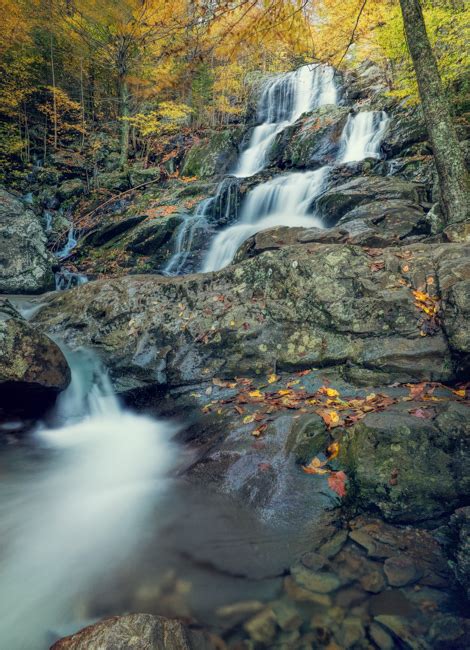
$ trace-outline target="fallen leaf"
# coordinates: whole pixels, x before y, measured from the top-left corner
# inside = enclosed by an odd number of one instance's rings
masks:
[[[409,411],[410,414],[416,417],[423,419],[432,419],[436,414],[434,410],[430,409],[417,408]]]
[[[248,424],[252,423],[255,419],[255,417],[252,413],[252,415],[248,415],[243,418],[243,422],[244,424]]]
[[[466,397],[466,391],[463,387],[462,389],[456,389],[452,390],[453,393],[458,396],[464,398]]]
[[[263,400],[265,395],[258,390],[254,390],[254,391],[249,392],[249,396],[253,398],[259,399]]]
[[[275,374],[270,374],[267,379],[269,384],[271,384],[277,382],[280,378],[279,376]]]
[[[337,472],[332,472],[328,478],[328,484],[330,488],[337,494],[341,497],[346,496],[346,489],[345,485],[347,478],[346,474],[342,470]]]
[[[338,441],[333,441],[335,442],[331,443],[327,449],[328,459],[328,461],[332,460],[338,456],[340,449],[340,445]]]
[[[267,428],[268,425],[267,424],[263,424],[259,426],[253,431],[252,430],[252,435],[255,437],[259,437]]]

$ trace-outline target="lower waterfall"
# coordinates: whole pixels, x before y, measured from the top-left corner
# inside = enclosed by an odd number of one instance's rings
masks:
[[[174,433],[171,425],[132,413],[121,406],[112,392],[108,379],[94,358],[84,352],[66,353],[72,370],[72,383],[59,400],[53,426],[36,431],[36,462],[31,469],[8,473],[3,477],[0,512],[4,526],[0,559],[0,591],[2,603],[0,626],[1,647],[13,650],[42,650],[49,646],[48,632],[56,629],[66,621],[83,626],[83,598],[90,595],[96,585],[131,555],[156,502],[169,483],[167,473],[173,466],[176,454],[169,437]]]

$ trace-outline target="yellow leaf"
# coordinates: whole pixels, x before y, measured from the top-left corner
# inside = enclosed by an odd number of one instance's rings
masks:
[[[244,424],[248,424],[252,423],[255,419],[255,416],[253,415],[248,415],[243,418],[243,422]]]
[[[330,397],[337,397],[339,396],[339,392],[336,390],[331,388],[327,388],[326,391],[327,396]]]
[[[454,394],[460,397],[465,398],[466,396],[466,390],[464,389],[456,389],[452,391]]]
[[[264,399],[264,395],[259,390],[256,390],[249,392],[249,396],[254,398],[263,399]]]
[[[290,390],[286,389],[282,389],[278,391],[278,394],[282,396],[291,394],[293,392]]]
[[[270,374],[267,379],[269,384],[275,383],[275,382],[279,380],[280,377],[279,376],[275,374]]]

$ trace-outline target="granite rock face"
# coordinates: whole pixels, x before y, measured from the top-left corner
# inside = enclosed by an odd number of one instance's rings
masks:
[[[18,199],[4,190],[0,188],[0,293],[40,293],[54,288],[54,277],[52,271],[52,257],[46,248],[47,240],[39,218]]]

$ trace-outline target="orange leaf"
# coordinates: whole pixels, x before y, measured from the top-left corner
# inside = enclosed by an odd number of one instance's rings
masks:
[[[342,470],[337,472],[332,472],[328,479],[328,485],[338,496],[342,497],[346,496],[346,490],[345,483],[347,478],[345,473]]]

